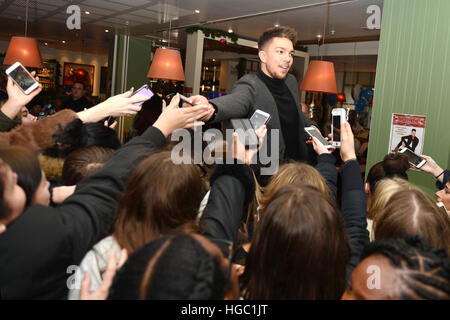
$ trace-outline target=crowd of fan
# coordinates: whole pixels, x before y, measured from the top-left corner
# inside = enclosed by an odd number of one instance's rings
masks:
[[[122,146],[113,129],[102,123],[106,118],[135,114],[141,109],[132,104],[141,101],[130,91],[113,97],[85,111],[63,110],[37,121],[26,121],[27,115],[10,129],[0,133],[0,299],[283,299],[450,299],[450,217],[435,202],[441,202],[450,212],[450,174],[429,157],[421,170],[436,177],[436,200],[408,181],[409,162],[401,154],[390,154],[370,168],[366,181],[362,179],[353,132],[348,122],[342,125],[341,165],[337,167],[335,156],[315,139],[310,142],[318,156],[315,167],[305,163],[291,162],[282,164],[266,185],[261,186],[248,162],[258,151],[245,149],[236,137],[225,155],[234,161],[223,161],[211,167],[200,164],[174,164],[168,137],[177,129],[190,128],[209,111],[204,105],[178,109],[179,97],[175,97],[151,127]],[[2,119],[21,117],[24,106],[40,93],[40,88],[27,96],[8,79],[7,96],[1,110]],[[266,131],[263,126],[257,133],[262,143]]]

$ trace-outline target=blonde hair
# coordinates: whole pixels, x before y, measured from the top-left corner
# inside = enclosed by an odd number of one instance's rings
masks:
[[[313,167],[305,163],[291,161],[281,166],[274,176],[272,176],[267,186],[262,188],[257,182],[255,177],[256,186],[254,202],[249,205],[248,218],[257,211],[257,207],[263,210],[268,204],[273,196],[282,186],[297,183],[303,183],[313,187],[326,196],[329,197],[329,190],[325,180],[321,174]]]
[[[375,191],[370,206],[367,216],[368,218],[373,220],[375,225],[379,215],[384,209],[390,201],[391,197],[402,190],[420,190],[420,189],[406,180],[402,178],[394,177],[396,178],[387,178],[383,179],[377,183]]]

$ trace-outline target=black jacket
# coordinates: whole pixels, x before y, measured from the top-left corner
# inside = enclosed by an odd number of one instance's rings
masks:
[[[101,170],[81,181],[78,185],[74,194],[56,208],[37,205],[29,207],[14,221],[10,224],[5,232],[0,235],[0,289],[1,299],[66,299],[68,290],[67,280],[75,272],[70,266],[78,265],[84,256],[92,247],[97,242],[104,237],[116,215],[119,200],[124,192],[125,183],[135,165],[150,152],[162,146],[166,140],[162,133],[154,127],[150,127],[141,137],[137,137],[117,151],[113,157]]]

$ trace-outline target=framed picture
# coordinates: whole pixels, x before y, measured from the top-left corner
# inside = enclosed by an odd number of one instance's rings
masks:
[[[74,82],[81,82],[85,84],[86,90],[92,93],[94,81],[95,65],[89,65],[72,63],[64,62],[63,84],[66,89],[70,88]]]

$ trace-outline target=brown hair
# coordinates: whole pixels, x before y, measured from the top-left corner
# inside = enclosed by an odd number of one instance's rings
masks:
[[[242,288],[246,299],[339,299],[345,290],[346,280],[346,265],[350,257],[350,248],[344,227],[342,216],[328,197],[311,187],[303,184],[286,185],[279,189],[273,197],[265,210],[259,225],[255,232],[251,248],[246,261],[245,271],[242,277]]]
[[[171,151],[163,151],[150,156],[139,164],[134,170],[127,185],[125,193],[121,201],[119,212],[115,225],[114,236],[121,247],[127,249],[129,255],[143,245],[163,234],[175,231],[188,232],[194,232],[198,229],[196,221],[200,203],[206,192],[205,186],[200,176],[201,172],[195,164],[184,164],[176,165],[171,161]]]
[[[113,155],[115,151],[114,149],[95,146],[90,146],[73,151],[69,154],[64,162],[62,173],[62,181],[64,185],[75,185],[84,178],[98,171]]]
[[[258,47],[259,51],[263,50],[264,46],[275,37],[286,38],[290,40],[293,44],[293,46],[295,46],[297,37],[297,32],[292,28],[284,26],[279,26],[281,27],[275,27],[267,29],[260,37],[258,41]]]
[[[440,211],[434,202],[422,191],[418,189],[401,190],[390,197],[389,202],[384,209],[381,211],[375,224],[374,235],[376,240],[394,238],[405,235],[417,235],[421,237],[430,245],[436,248],[441,248],[446,250],[447,254],[450,254],[450,219]]]

